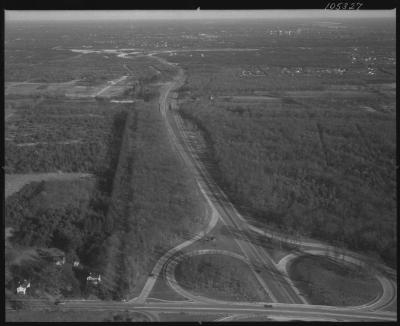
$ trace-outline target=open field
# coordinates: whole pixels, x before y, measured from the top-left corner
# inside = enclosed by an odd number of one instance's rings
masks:
[[[230,301],[262,301],[264,298],[258,295],[257,289],[258,285],[248,266],[243,262],[232,257],[220,255],[201,255],[186,258],[177,266],[176,273],[176,278],[179,285],[195,294],[215,299]]]
[[[289,270],[289,274],[295,283],[303,293],[305,293],[312,304],[341,306],[352,305],[361,305],[370,301],[379,295],[382,290],[378,281],[372,276],[361,270],[357,270],[353,267],[346,266],[325,258],[309,256],[304,256],[295,260],[291,265]]]
[[[117,97],[126,93],[137,84],[137,80],[133,78],[126,80],[128,76],[123,76],[120,78],[104,82],[98,85],[89,86],[79,85],[79,81],[73,81],[62,83],[7,83],[5,91],[6,96],[45,96],[50,97],[61,96],[65,96],[69,98],[83,98],[100,97],[104,98]]]

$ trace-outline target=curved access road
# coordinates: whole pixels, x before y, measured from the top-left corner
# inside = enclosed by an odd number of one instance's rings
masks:
[[[266,307],[262,304],[252,303],[246,303],[238,305],[212,303],[212,304],[189,302],[185,301],[177,303],[173,302],[169,303],[146,303],[142,304],[111,301],[89,300],[70,300],[63,303],[60,307],[64,311],[129,311],[148,312],[157,314],[164,313],[212,314],[219,313],[253,316],[259,320],[265,320],[269,318],[292,320],[314,320],[357,321],[397,321],[397,314],[392,312],[376,311],[363,311],[347,308],[297,304],[272,304]],[[43,303],[38,300],[30,300],[33,301],[39,301],[35,304],[32,302],[31,310],[41,310],[49,308],[48,304]],[[240,318],[238,315],[234,318]]]
[[[187,247],[206,236],[216,225],[220,217],[218,213],[211,204],[202,183],[197,182],[201,193],[208,202],[207,210],[210,217],[210,221],[205,230],[199,232],[192,238],[182,243],[171,249],[158,260],[144,286],[139,296],[132,299],[128,302],[135,303],[143,303],[147,299],[157,280],[164,266],[178,253]],[[169,93],[173,90],[182,86],[184,82],[184,75],[182,70],[180,68],[178,75],[174,77],[172,81],[163,84],[160,91],[159,107],[164,119],[166,119],[167,102]],[[167,128],[168,134],[171,140],[184,163],[190,166],[190,161],[186,154],[179,148],[179,144],[171,127],[167,123]],[[153,54],[148,55],[152,57],[164,64],[171,65],[170,63],[161,58],[152,56]]]
[[[195,154],[195,152],[191,145],[187,140],[180,116],[170,112],[168,104],[168,96],[171,91],[180,87],[184,84],[185,79],[183,70],[175,65],[159,57],[151,56],[155,59],[166,65],[173,66],[178,72],[171,83],[167,83],[162,88],[160,96],[159,108],[163,118],[172,144],[179,155],[193,174],[198,185],[211,209],[216,211],[219,215],[222,222],[223,223],[241,234],[241,238],[233,237],[245,256],[251,263],[251,270],[268,298],[275,302],[302,303],[306,303],[305,299],[299,295],[295,288],[284,279],[276,269],[275,265],[267,253],[261,248],[254,246],[244,233],[245,225],[245,221],[230,202],[222,191],[209,175],[203,164]],[[260,273],[256,272],[257,269],[261,271]]]
[[[129,301],[131,303],[144,303],[148,297],[156,282],[158,277],[159,277],[163,267],[178,253],[185,248],[204,237],[207,234],[214,228],[218,221],[218,216],[215,211],[211,211],[211,218],[206,230],[202,231],[198,233],[192,238],[186,241],[171,249],[158,260],[152,271],[151,275],[146,282],[139,296]]]
[[[186,253],[175,257],[173,260],[169,261],[166,270],[166,277],[168,284],[174,291],[178,293],[182,296],[194,302],[213,303],[220,304],[224,304],[241,305],[249,303],[247,302],[242,302],[214,299],[207,297],[191,293],[180,286],[178,281],[176,280],[175,271],[176,266],[183,260],[186,258],[198,255],[212,254],[213,255],[225,255],[242,261],[251,268],[251,263],[243,256],[233,252],[224,250],[210,249],[205,249],[203,250],[197,250]],[[261,304],[264,302],[257,302]]]
[[[287,265],[301,254],[308,254],[325,256],[336,260],[340,260],[346,263],[368,268],[375,276],[381,285],[382,291],[381,295],[370,302],[363,305],[352,307],[354,308],[370,310],[382,310],[394,304],[397,300],[397,275],[394,270],[386,266],[381,265],[365,256],[358,254],[348,250],[341,249],[316,241],[307,240],[301,241],[292,237],[283,235],[276,232],[262,230],[252,225],[249,225],[249,229],[257,233],[273,239],[293,245],[300,249],[300,252],[290,254],[282,258],[277,265],[278,269],[284,274],[287,275]]]
[[[297,241],[284,235],[270,234],[251,225],[245,220],[235,208],[224,193],[213,180],[188,140],[183,127],[183,121],[179,115],[169,110],[168,97],[170,92],[182,86],[184,82],[184,74],[182,69],[160,57],[151,56],[164,64],[177,68],[178,73],[171,82],[165,83],[161,90],[159,105],[159,109],[165,122],[169,138],[177,153],[191,171],[216,220],[220,219],[222,223],[239,233],[241,237],[233,237],[241,249],[245,258],[250,264],[252,270],[260,284],[272,302],[273,308],[292,309],[306,311],[313,308],[320,312],[325,311],[328,315],[333,311],[337,311],[343,308],[309,305],[307,301],[285,275],[279,265],[275,263],[265,250],[253,244],[245,231],[251,230],[261,234],[294,244],[303,249],[325,250],[332,249],[337,253],[338,249],[331,246],[322,245],[318,242],[308,241]],[[183,247],[172,248],[170,254],[166,254],[156,266],[157,277],[163,265],[173,263],[173,259]],[[379,300],[375,300],[376,305],[365,305],[366,310],[354,309],[357,307],[351,307],[346,311],[350,314],[369,315],[368,309],[380,307]],[[156,278],[152,282],[149,279],[147,288],[137,300],[131,302],[139,303],[147,297]],[[397,314],[388,312],[384,316],[396,316]],[[230,302],[231,308],[238,307]],[[388,293],[384,288],[384,296]],[[256,268],[262,272],[255,272]],[[213,300],[213,304],[217,304],[216,300]],[[388,294],[391,298],[395,296]]]

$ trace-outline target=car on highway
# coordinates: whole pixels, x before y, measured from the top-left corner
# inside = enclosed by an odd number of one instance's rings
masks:
[[[264,308],[272,308],[274,307],[270,304],[264,304]]]

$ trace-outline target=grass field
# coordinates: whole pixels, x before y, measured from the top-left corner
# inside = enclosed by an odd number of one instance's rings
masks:
[[[258,284],[248,265],[241,261],[235,258],[222,255],[207,255],[194,256],[184,259],[177,267],[175,272],[177,282],[184,288],[195,294],[215,299],[230,301],[262,301],[266,299],[259,293]]]
[[[382,290],[378,281],[364,271],[337,263],[331,260],[317,256],[304,256],[295,260],[290,266],[289,271],[290,276],[302,293],[304,293],[308,299],[312,304],[341,306],[352,305],[359,305],[364,304],[372,300],[379,295]]]

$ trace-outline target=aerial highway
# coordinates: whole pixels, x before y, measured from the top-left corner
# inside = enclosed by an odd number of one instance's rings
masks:
[[[261,247],[253,245],[251,241],[246,234],[247,224],[243,218],[230,202],[224,193],[212,179],[200,160],[197,158],[195,163],[201,174],[205,183],[209,190],[207,194],[212,198],[212,202],[214,206],[220,214],[222,222],[237,232],[241,236],[234,238],[246,256],[253,265],[252,271],[257,269],[261,270],[255,274],[265,274],[262,278],[258,277],[259,281],[266,291],[273,302],[302,303],[307,303],[305,299],[296,290],[292,285],[285,280],[276,268],[276,266],[271,257]],[[181,118],[175,115],[175,120],[182,133],[184,132]],[[194,152],[189,143],[190,152]],[[263,283],[265,279],[267,284]]]
[[[178,154],[191,170],[201,191],[215,218],[241,235],[233,237],[241,250],[244,258],[249,262],[250,269],[269,298],[269,302],[288,305],[302,309],[315,306],[309,304],[292,282],[280,265],[274,261],[264,249],[253,244],[246,231],[250,230],[266,236],[272,236],[267,233],[251,225],[236,209],[212,178],[204,164],[197,154],[191,143],[191,139],[186,133],[181,116],[174,111],[170,109],[168,98],[170,93],[184,84],[185,76],[181,68],[152,53],[150,56],[162,63],[174,67],[178,71],[172,82],[167,82],[162,88],[159,103],[159,108],[167,128],[169,137]],[[361,310],[382,309],[396,301],[397,297],[396,283],[377,272],[377,277],[382,286],[382,295],[370,303],[362,306],[348,308],[362,314]],[[334,248],[318,242],[308,241],[298,241],[297,246],[302,249],[319,249],[321,254],[327,254]],[[347,253],[341,255],[351,260],[363,261],[362,255]],[[281,239],[292,243],[296,241],[286,236],[281,235]],[[170,278],[174,268],[170,266],[167,270]],[[173,259],[169,259],[167,264],[176,265]],[[172,288],[177,282],[169,282]],[[190,294],[187,298],[196,301]],[[336,310],[339,308],[333,307],[328,309]],[[210,303],[217,301],[210,298]],[[238,305],[230,303],[233,307]],[[208,233],[204,232],[203,237]],[[395,313],[388,313],[395,316]]]
[[[171,63],[157,55],[171,51],[148,52],[147,56],[160,63],[171,67],[177,72],[173,79],[161,85],[158,104],[160,113],[164,121],[170,142],[193,176],[207,206],[205,219],[207,223],[205,229],[193,235],[184,242],[168,250],[156,263],[148,277],[139,295],[122,302],[116,301],[86,300],[66,300],[57,306],[62,310],[123,311],[127,310],[147,313],[154,320],[161,320],[158,314],[165,313],[227,314],[227,317],[216,317],[215,321],[244,320],[314,320],[337,321],[397,321],[397,312],[383,310],[397,302],[397,277],[396,272],[384,266],[374,265],[376,277],[381,285],[382,291],[374,300],[359,306],[344,307],[313,305],[303,296],[290,279],[287,272],[287,264],[300,254],[308,253],[342,259],[348,263],[365,264],[371,265],[370,259],[358,254],[338,249],[332,246],[311,240],[295,239],[283,234],[259,228],[251,224],[238,211],[211,176],[204,160],[200,158],[191,138],[185,128],[184,122],[176,110],[170,108],[170,94],[184,85],[185,79],[184,71],[177,64]],[[229,256],[246,263],[257,282],[265,300],[261,302],[230,302],[198,295],[182,288],[175,278],[175,267],[186,257],[202,254],[217,254]],[[295,251],[276,262],[265,249],[255,243],[252,234],[289,243],[297,247]],[[231,240],[238,252],[230,252],[221,248],[201,248],[200,241],[214,231],[217,226],[224,226],[231,234]],[[179,294],[182,300],[169,301],[152,297],[153,288],[160,279],[164,279],[171,290]],[[48,304],[40,300],[30,300],[31,309],[43,309]],[[119,79],[99,91],[97,96],[123,79]],[[128,61],[130,56],[123,56]]]
[[[311,305],[297,304],[273,304],[266,306],[262,303],[247,303],[233,304],[229,302],[219,304],[214,302],[210,304],[204,303],[184,301],[178,302],[157,302],[135,303],[111,301],[89,300],[70,300],[62,303],[57,307],[62,311],[128,311],[148,312],[153,314],[168,313],[195,313],[214,314],[221,313],[244,316],[250,315],[255,316],[260,316],[260,320],[271,318],[302,319],[348,321],[395,321],[397,316],[394,312],[372,311],[362,311],[349,308]],[[31,300],[31,310],[49,308],[42,300]]]
[[[99,91],[92,95],[92,97],[97,97],[99,96],[115,85],[129,77],[130,76],[122,76],[122,77],[116,80],[110,81],[108,85],[101,89]]]
[[[171,141],[180,156],[194,174],[198,185],[207,202],[214,211],[218,212],[219,219],[226,225],[236,229],[241,234],[241,238],[235,238],[236,242],[246,257],[252,264],[250,268],[269,298],[274,302],[305,303],[305,299],[298,295],[291,285],[282,278],[278,280],[280,273],[277,272],[272,274],[268,271],[275,269],[275,266],[265,251],[261,250],[253,245],[242,231],[244,220],[230,203],[226,196],[209,175],[202,162],[192,153],[196,152],[190,147],[190,143],[185,140],[181,121],[177,115],[170,116],[168,101],[168,96],[171,91],[180,87],[184,82],[184,74],[182,69],[178,68],[178,72],[173,81],[166,84],[162,89],[159,102],[161,112],[164,118]],[[171,65],[170,63],[161,58],[154,56],[160,63]],[[256,271],[261,263],[264,267],[260,273]]]

